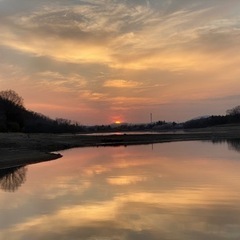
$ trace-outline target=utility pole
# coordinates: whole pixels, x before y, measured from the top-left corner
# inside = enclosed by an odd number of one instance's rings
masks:
[[[150,113],[150,123],[152,123],[152,113]]]

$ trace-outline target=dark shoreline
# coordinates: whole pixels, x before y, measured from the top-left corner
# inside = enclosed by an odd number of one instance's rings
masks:
[[[160,143],[166,142],[185,141],[207,140],[212,141],[217,141],[240,138],[240,125],[235,126],[228,126],[191,130],[185,132],[179,131],[167,133],[167,132],[156,134],[130,134],[114,135],[116,134],[108,135],[100,135],[96,136],[92,135],[70,134],[35,134],[13,133],[0,133],[0,150],[1,154],[0,161],[0,168],[6,168],[15,166],[24,165],[45,161],[48,161],[60,158],[61,155],[54,152],[77,147],[89,147],[112,146],[119,146],[136,145]]]

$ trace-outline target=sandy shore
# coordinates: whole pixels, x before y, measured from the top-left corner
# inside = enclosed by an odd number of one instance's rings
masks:
[[[61,157],[61,155],[56,153],[50,153],[66,149],[77,147],[104,146],[136,145],[143,144],[148,144],[165,142],[178,141],[208,140],[212,141],[232,139],[240,138],[240,125],[233,126],[228,126],[208,128],[197,130],[190,130],[186,132],[181,131],[168,133],[168,132],[156,134],[140,134],[136,135],[132,134],[114,135],[102,135],[98,136],[88,135],[64,134],[34,134],[12,133],[0,133],[0,168],[4,168],[29,164],[56,159]]]

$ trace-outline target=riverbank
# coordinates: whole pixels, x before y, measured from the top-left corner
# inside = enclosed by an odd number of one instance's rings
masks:
[[[0,168],[4,168],[35,163],[43,161],[47,161],[60,158],[62,155],[55,153],[50,153],[66,149],[77,147],[88,147],[132,145],[149,144],[165,142],[180,141],[206,140],[215,141],[240,138],[240,125],[232,125],[230,126],[219,126],[217,127],[194,130],[170,132],[171,133],[166,132],[157,134],[124,134],[100,135],[96,136],[92,135],[60,134],[34,134],[12,133],[0,133],[0,150],[1,154],[0,161]]]
[[[0,169],[22,166],[41,162],[53,160],[54,160],[59,158],[63,156],[61,154],[47,153],[39,151],[30,150],[16,149],[6,149],[2,150],[1,148],[0,167]]]

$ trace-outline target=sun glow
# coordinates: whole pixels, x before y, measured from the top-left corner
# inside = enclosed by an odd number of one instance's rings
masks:
[[[116,122],[115,120],[115,124],[121,124],[121,121],[117,120]]]

